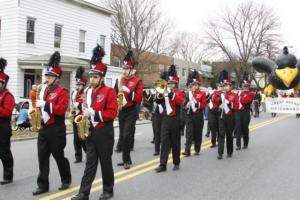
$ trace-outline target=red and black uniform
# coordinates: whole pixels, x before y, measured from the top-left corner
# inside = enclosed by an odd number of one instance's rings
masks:
[[[53,86],[48,86],[42,89],[40,95],[45,102],[44,108],[41,108],[43,119],[43,126],[38,136],[38,149],[39,169],[39,173],[37,181],[38,187],[41,189],[47,190],[49,187],[49,159],[51,154],[52,154],[57,163],[62,183],[65,184],[71,184],[71,174],[70,165],[68,159],[64,155],[64,149],[66,145],[66,135],[65,114],[68,108],[69,104],[69,94],[68,90],[61,86],[55,85],[51,85]]]
[[[82,150],[86,152],[86,148],[85,141],[84,141],[79,138],[77,125],[73,120],[73,143],[75,151],[75,156],[76,162],[81,162],[82,160]],[[71,96],[72,100],[73,107],[75,107],[76,112],[75,117],[79,115],[82,115],[82,111],[83,95],[84,90],[81,90],[79,93],[76,89],[75,91],[73,91]]]
[[[94,111],[94,115],[90,117],[91,125],[91,134],[87,137],[86,144],[86,149],[87,161],[79,192],[80,194],[84,194],[85,196],[89,196],[92,184],[95,178],[97,170],[98,162],[100,161],[103,183],[103,191],[109,193],[113,193],[114,181],[114,173],[112,163],[112,158],[114,142],[114,131],[113,122],[117,115],[117,111],[118,107],[117,102],[117,96],[115,90],[102,84],[99,88],[94,89],[90,88],[87,92],[87,103],[90,108]]]
[[[162,105],[164,109],[162,118],[161,137],[161,149],[160,162],[160,166],[166,167],[170,151],[172,148],[173,162],[174,165],[180,165],[180,138],[181,140],[180,131],[180,106],[183,105],[185,97],[182,91],[178,89],[174,89],[174,90],[170,92],[164,96],[163,101],[156,101],[157,103]]]
[[[134,76],[128,79],[122,79],[123,83],[123,90],[124,94],[123,109],[119,113],[119,127],[120,131],[117,149],[121,150],[123,154],[122,155],[123,163],[131,164],[132,163],[130,155],[130,150],[132,146],[134,138],[135,128],[136,121],[138,117],[138,112],[137,105],[141,103],[143,96],[143,84],[141,80]]]
[[[3,164],[3,177],[4,181],[12,181],[13,177],[13,165],[14,163],[12,154],[11,149],[11,143],[10,139],[12,134],[11,123],[11,118],[15,103],[14,98],[14,97],[7,89],[0,91],[0,144],[0,158]]]
[[[195,143],[195,152],[198,153],[200,152],[202,141],[202,133],[204,122],[203,115],[203,111],[206,107],[206,96],[205,92],[204,92],[200,90],[194,92],[190,91],[188,93],[185,99],[186,119],[186,140],[185,155],[190,155],[190,151],[192,143],[193,139]]]
[[[221,93],[219,106],[219,111],[220,115],[219,120],[219,124],[218,145],[218,153],[221,157],[222,156],[224,152],[224,148],[225,138],[226,136],[226,139],[227,155],[231,156],[233,152],[233,133],[235,125],[234,114],[234,104],[237,98],[237,94],[231,91],[227,93]]]
[[[209,107],[208,116],[208,125],[211,132],[211,140],[212,146],[216,146],[217,137],[218,137],[219,128],[218,123],[219,125],[219,112],[218,108],[220,99],[221,91],[219,90],[215,90],[210,96],[208,102]]]
[[[236,111],[236,128],[237,139],[236,144],[238,149],[241,148],[241,137],[243,137],[244,147],[245,148],[249,147],[248,146],[249,140],[249,126],[251,118],[250,113],[250,109],[252,101],[253,101],[254,93],[250,91],[241,91],[238,93],[238,97],[235,102],[234,107]]]

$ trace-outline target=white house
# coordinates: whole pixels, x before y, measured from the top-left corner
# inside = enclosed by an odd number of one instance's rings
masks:
[[[174,58],[174,63],[177,67],[177,72],[179,76],[180,80],[179,85],[180,88],[185,88],[188,76],[189,73],[191,69],[196,70],[197,70],[202,78],[209,79],[213,78],[212,71],[212,67],[207,65],[201,64],[196,63]]]
[[[98,42],[106,50],[106,55],[103,62],[109,64],[111,43],[110,37],[111,31],[111,17],[114,13],[109,9],[81,0],[0,0],[0,57],[4,57],[8,62],[6,72],[10,77],[8,88],[16,97],[27,97],[32,84],[41,82],[43,71],[46,67],[50,54],[58,50],[61,54],[61,66],[63,70],[62,80],[61,81],[64,86],[72,90],[75,85],[75,72],[78,66],[84,66],[88,70],[93,47],[94,48]],[[107,84],[113,86],[115,81],[120,75],[120,68],[109,67],[106,79]]]

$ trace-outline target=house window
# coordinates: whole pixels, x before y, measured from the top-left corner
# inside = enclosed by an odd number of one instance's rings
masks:
[[[86,31],[82,30],[80,30],[79,41],[79,51],[80,53],[84,53],[85,51],[85,39]]]
[[[105,40],[106,36],[104,35],[100,35],[100,43],[99,41],[101,48],[102,46],[104,50],[105,48]]]
[[[152,73],[153,68],[152,64],[149,64],[148,69],[148,73]]]
[[[184,67],[182,70],[182,77],[185,77],[186,75],[186,69]]]
[[[60,48],[61,46],[62,29],[62,25],[55,24],[54,37],[54,47],[56,48]]]
[[[34,44],[35,36],[35,23],[36,19],[28,17],[27,20],[27,24],[26,39],[26,43],[33,44]]]
[[[121,62],[120,64],[120,58],[115,56],[114,55],[113,66],[118,67],[120,67]]]
[[[165,67],[163,64],[159,64],[159,72],[163,72]]]

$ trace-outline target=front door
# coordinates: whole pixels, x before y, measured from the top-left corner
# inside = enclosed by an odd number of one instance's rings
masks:
[[[31,74],[25,74],[24,77],[24,98],[29,98],[30,91],[32,86],[35,82],[35,75]]]

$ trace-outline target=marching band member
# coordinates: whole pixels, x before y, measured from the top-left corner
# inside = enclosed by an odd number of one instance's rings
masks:
[[[154,143],[155,145],[154,150],[155,150],[153,155],[156,156],[160,154],[161,138],[162,117],[163,109],[162,105],[157,103],[156,101],[158,101],[162,99],[163,97],[156,89],[153,94],[150,96],[149,100],[153,106],[152,113],[152,126],[154,134]],[[167,81],[168,75],[167,77],[167,72],[163,72],[161,75],[161,79]]]
[[[249,90],[250,88],[251,81],[249,80],[244,80],[242,84],[242,91],[238,91],[238,98],[237,98],[235,103],[236,115],[236,132],[237,136],[236,145],[237,146],[236,150],[240,150],[241,148],[241,137],[243,137],[243,144],[244,144],[243,148],[246,149],[248,148],[249,140],[249,126],[251,118],[250,113],[250,109],[252,101],[253,101],[254,93]]]
[[[79,67],[76,72],[76,77],[75,75],[76,81],[76,89],[71,93],[72,105],[71,112],[74,112],[73,120],[75,117],[82,114],[82,107],[84,91],[87,81],[84,77],[83,79],[84,68],[83,67]],[[79,138],[77,124],[73,121],[73,143],[75,151],[75,162],[73,163],[78,163],[82,162],[82,150],[86,152],[86,148],[85,141]]]
[[[102,58],[104,57],[105,53],[102,47],[98,45],[93,52],[93,56],[91,60],[90,80],[91,88],[87,90],[86,96],[88,107],[83,109],[84,116],[89,117],[92,124],[90,134],[87,138],[86,143],[86,154],[87,160],[85,170],[81,182],[79,193],[71,200],[88,200],[91,188],[96,175],[98,163],[100,161],[103,182],[103,192],[99,199],[102,200],[106,200],[112,198],[114,193],[113,186],[114,188],[114,173],[112,163],[112,159],[114,140],[114,131],[113,122],[117,114],[117,98],[115,90],[105,85],[104,80],[108,66],[102,63]]]
[[[179,78],[176,71],[176,66],[171,65],[168,72],[168,88],[166,93],[164,93],[164,98],[161,100],[157,100],[156,103],[161,104],[164,108],[162,120],[161,137],[161,146],[160,165],[154,170],[158,173],[166,171],[168,158],[171,149],[172,149],[173,161],[174,166],[172,170],[179,170],[180,160],[180,141],[181,137],[180,132],[180,106],[183,105],[185,97],[183,92],[177,88],[179,82]]]
[[[45,78],[47,82],[47,86],[42,88],[39,99],[35,105],[41,109],[43,118],[43,126],[38,135],[38,150],[39,170],[39,174],[37,180],[38,188],[33,193],[33,195],[38,195],[47,192],[49,189],[49,156],[52,154],[57,163],[62,183],[58,190],[63,190],[69,188],[71,181],[71,173],[69,161],[64,155],[64,149],[66,145],[66,135],[65,114],[69,105],[69,93],[67,89],[59,85],[60,78],[62,74],[62,70],[59,66],[60,58],[59,52],[55,52],[51,57],[49,61],[48,68],[45,74]]]
[[[11,123],[11,118],[15,103],[14,98],[14,97],[6,88],[9,79],[8,75],[4,73],[4,70],[7,64],[7,62],[4,58],[0,58],[0,131],[0,158],[2,162],[3,166],[3,181],[0,182],[1,185],[10,184],[13,180],[13,166],[14,162],[13,157],[11,150],[11,143],[10,139],[12,134]]]
[[[206,107],[206,94],[205,92],[200,90],[199,88],[202,81],[199,77],[199,75],[198,71],[193,71],[190,76],[187,83],[190,87],[190,89],[187,94],[185,99],[186,121],[186,145],[185,150],[182,154],[186,156],[190,156],[191,154],[191,146],[194,139],[195,145],[195,155],[199,155],[200,149],[201,149],[202,139],[202,133],[204,122],[203,115],[203,111]]]
[[[219,130],[218,122],[219,122],[218,106],[220,99],[221,94],[223,87],[222,83],[218,83],[220,84],[217,84],[217,89],[212,92],[208,99],[209,108],[208,115],[208,126],[211,132],[211,144],[212,142],[211,148],[215,148],[216,146],[217,139]]]
[[[232,82],[230,79],[226,79],[222,81],[224,85],[222,94],[221,95],[219,106],[220,117],[219,118],[219,124],[218,145],[218,159],[222,159],[223,157],[224,150],[225,136],[226,138],[227,156],[231,158],[233,151],[233,133],[235,125],[234,116],[234,104],[237,98],[237,94],[233,92],[232,91]]]
[[[122,162],[117,165],[122,166],[126,169],[130,169],[132,162],[130,154],[131,149],[133,144],[134,136],[136,121],[138,119],[138,115],[137,104],[141,104],[143,95],[143,83],[139,78],[134,75],[135,72],[134,67],[133,52],[129,51],[124,60],[123,74],[121,78],[120,83],[118,94],[122,96],[118,103],[122,105],[120,109],[118,119],[119,117],[119,127],[120,131],[118,145],[117,150],[119,147],[122,152]]]

